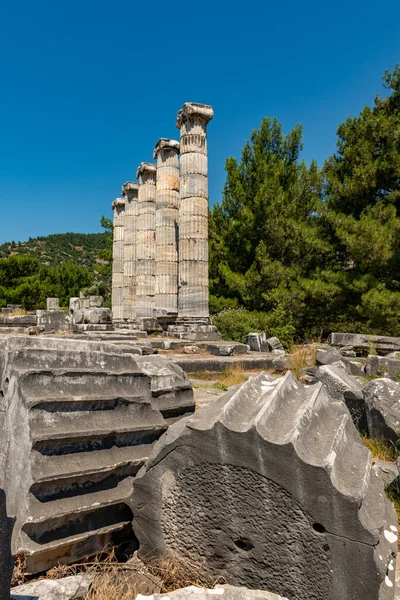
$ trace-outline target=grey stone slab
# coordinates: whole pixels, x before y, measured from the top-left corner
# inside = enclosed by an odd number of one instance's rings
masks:
[[[365,370],[366,374],[372,376],[380,376],[382,377],[386,375],[386,373],[390,376],[394,378],[400,378],[400,358],[394,357],[388,355],[383,357],[376,355],[369,355],[366,362]],[[399,354],[400,353],[394,353],[394,355]]]
[[[202,562],[209,572],[226,577],[233,585],[267,589],[292,600],[373,600],[394,599],[394,571],[398,537],[397,520],[392,506],[385,496],[382,482],[372,469],[371,454],[362,443],[344,403],[331,398],[322,384],[303,386],[289,373],[276,380],[263,373],[225,394],[189,417],[172,426],[155,446],[148,460],[135,479],[132,500],[135,532],[140,542],[139,556],[143,558],[171,553]]]
[[[332,365],[323,365],[317,369],[316,378],[323,383],[327,388],[329,395],[336,400],[340,400],[345,402],[349,410],[355,425],[360,431],[367,431],[367,425],[366,408],[363,393],[363,386],[355,377],[348,373],[342,368]]]
[[[89,591],[92,580],[92,577],[88,575],[77,575],[54,580],[46,579],[30,582],[30,583],[15,587],[11,591],[11,600],[85,600]]]
[[[396,463],[393,463],[385,461],[376,461],[373,466],[373,470],[375,471],[377,475],[383,482],[386,488],[397,481],[399,477],[398,469]]]
[[[261,332],[259,333],[249,333],[246,337],[246,343],[250,348],[251,351],[262,352],[269,352],[271,349],[267,341],[265,332]]]
[[[10,600],[10,586],[14,563],[14,559],[11,552],[11,537],[14,524],[14,520],[7,515],[6,500],[6,496],[4,490],[0,488],[0,600]]]
[[[284,350],[283,346],[280,340],[276,337],[271,337],[266,340],[271,350]]]
[[[363,392],[366,408],[366,413],[369,436],[386,440],[395,443],[399,440],[400,424],[400,383],[387,378],[381,378],[369,382],[364,388]]]
[[[242,587],[228,586],[218,586],[212,589],[201,588],[193,586],[179,589],[163,594],[154,594],[150,596],[139,595],[136,600],[161,600],[170,598],[174,600],[184,600],[188,599],[193,600],[210,600],[211,598],[218,597],[224,600],[289,600],[282,596],[263,590],[255,590]]]
[[[396,351],[400,351],[400,338],[396,337],[359,334],[332,332],[328,339],[329,344],[339,348],[345,346],[352,346],[357,353],[368,354],[368,350],[374,345],[378,352],[378,354],[384,355]]]

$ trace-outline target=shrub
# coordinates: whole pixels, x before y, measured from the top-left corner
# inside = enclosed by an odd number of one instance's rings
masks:
[[[284,346],[288,348],[291,343],[295,333],[295,328],[293,324],[292,316],[279,307],[268,313],[253,311],[241,307],[240,308],[228,309],[224,310],[213,316],[213,323],[219,330],[224,340],[230,340],[245,343],[247,334],[251,332],[266,332],[267,337],[275,336],[279,338]]]

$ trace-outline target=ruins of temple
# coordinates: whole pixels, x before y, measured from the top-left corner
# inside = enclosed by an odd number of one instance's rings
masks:
[[[157,163],[141,162],[136,174],[139,183],[127,182],[122,187],[123,198],[117,198],[112,204],[114,219],[112,292],[112,310],[114,327],[150,331],[166,331],[169,336],[195,340],[221,340],[218,330],[210,324],[208,298],[209,289],[208,276],[208,181],[207,126],[213,117],[213,107],[202,104],[186,102],[178,113],[176,125],[180,132],[180,142],[162,137],[156,143],[153,156]]]

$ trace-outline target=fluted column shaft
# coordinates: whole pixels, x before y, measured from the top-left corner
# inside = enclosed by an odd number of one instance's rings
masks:
[[[186,102],[178,113],[177,126],[180,130],[181,139],[180,148],[180,192],[181,202],[179,212],[179,282],[178,317],[185,319],[203,319],[209,317],[208,243],[208,164],[206,131],[208,122],[213,118],[213,111],[210,106]]]
[[[156,249],[155,234],[156,206],[156,165],[149,163],[141,163],[137,171],[137,177],[139,182],[138,199],[137,232],[136,277],[136,315],[138,318],[143,317],[153,317],[155,313],[155,253]]]
[[[156,310],[159,315],[166,313],[176,315],[178,311],[178,229],[180,197],[179,190],[179,142],[172,140],[161,138],[155,146],[154,156],[157,160],[156,205],[156,251],[155,262]]]
[[[122,193],[125,198],[124,235],[124,284],[123,307],[123,318],[129,322],[135,321],[136,316],[135,298],[136,294],[136,254],[137,236],[136,232],[137,228],[138,202],[138,184],[133,182],[126,182],[122,188]]]
[[[113,321],[122,321],[123,317],[123,303],[124,281],[124,223],[125,201],[123,198],[118,198],[111,204],[114,211],[113,246],[112,275],[112,307]]]

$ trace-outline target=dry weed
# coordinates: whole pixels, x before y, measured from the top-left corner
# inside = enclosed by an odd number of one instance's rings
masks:
[[[248,375],[244,373],[244,368],[242,363],[235,363],[230,366],[224,370],[222,374],[218,374],[217,378],[219,382],[215,387],[225,390],[232,386],[237,385],[243,383],[248,380]]]
[[[10,313],[5,316],[24,316],[28,314],[26,310],[22,308],[20,309],[15,309]]]
[[[365,435],[362,435],[362,440],[364,445],[371,451],[373,458],[373,463],[379,460],[391,462],[395,462],[398,456],[398,452],[395,445],[388,442],[386,444],[383,440],[376,438],[370,438]]]
[[[291,366],[290,369],[294,376],[298,379],[301,377],[301,371],[307,367],[311,367],[316,365],[316,356],[317,346],[314,344],[308,344],[306,345],[293,345],[291,349],[290,356],[290,362]]]

